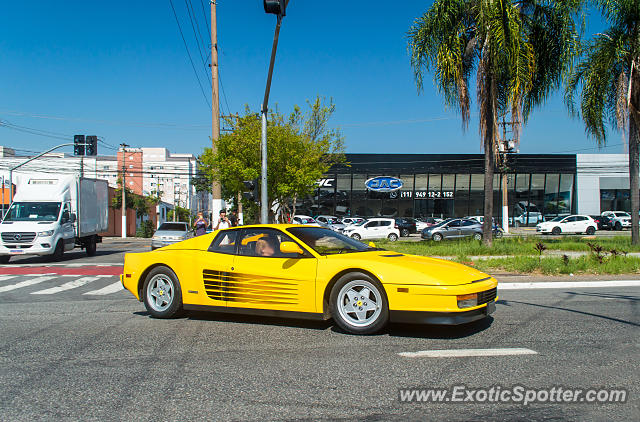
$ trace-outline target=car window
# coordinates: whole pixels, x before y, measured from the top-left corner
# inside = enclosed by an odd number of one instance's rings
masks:
[[[238,255],[245,256],[277,258],[298,258],[301,256],[297,253],[288,254],[280,252],[280,244],[283,242],[292,242],[297,243],[290,237],[279,230],[267,228],[251,228],[242,230],[238,240]]]
[[[565,223],[571,222],[575,222],[576,221],[576,217],[575,216],[572,216],[568,217],[564,220],[562,221]]]
[[[448,227],[460,227],[460,220],[452,220],[448,225]]]
[[[616,217],[627,217],[628,215],[627,213],[623,212],[616,212],[618,213],[614,213]]]
[[[287,231],[295,236],[318,253],[322,255],[340,254],[380,250],[382,249],[373,248],[363,243],[333,231],[329,229],[317,227],[297,227],[287,229]]]
[[[239,230],[224,230],[219,232],[208,249],[211,252],[221,253],[228,254],[234,254],[236,247],[236,240]]]
[[[177,231],[187,231],[187,225],[183,223],[174,223],[164,222],[166,223],[162,223],[159,227],[158,230]]]
[[[379,224],[381,226],[390,226],[391,224],[391,222],[389,221],[380,221]]]
[[[379,222],[377,221],[372,221],[364,225],[365,228],[371,228],[379,226]]]
[[[297,217],[294,217],[294,222],[299,223],[301,223],[301,219]]]
[[[469,220],[464,220],[461,225],[465,227],[472,226],[477,224],[479,223]]]
[[[586,221],[589,219],[586,217],[582,216],[578,216],[577,219],[577,221]]]

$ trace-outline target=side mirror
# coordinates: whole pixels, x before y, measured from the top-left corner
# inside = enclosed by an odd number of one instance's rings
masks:
[[[70,221],[71,223],[75,223],[76,221],[76,215],[75,213],[71,213],[70,216]]]
[[[70,219],[70,215],[69,211],[64,211],[61,217],[61,223],[67,223]]]
[[[280,252],[285,254],[289,254],[293,253],[298,254],[303,256],[304,252],[296,243],[292,242],[282,242],[280,245]]]

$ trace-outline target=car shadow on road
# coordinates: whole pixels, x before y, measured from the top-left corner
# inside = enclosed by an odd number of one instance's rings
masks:
[[[384,332],[390,336],[397,337],[407,337],[431,339],[456,339],[470,337],[489,328],[492,324],[494,319],[490,316],[480,320],[465,324],[455,325],[441,325],[419,324],[390,324]]]
[[[299,319],[264,316],[247,315],[196,311],[189,311],[184,314],[184,318],[195,320],[210,321],[229,322],[247,324],[254,324],[278,326],[284,326],[315,330],[325,330],[333,324],[332,320],[325,321],[307,320]]]

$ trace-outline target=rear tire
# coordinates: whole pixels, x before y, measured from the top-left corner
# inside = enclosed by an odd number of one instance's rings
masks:
[[[586,234],[589,235],[594,235],[596,230],[595,229],[593,226],[589,226],[586,230]]]
[[[334,285],[330,294],[330,310],[332,318],[341,329],[352,334],[372,334],[382,329],[388,323],[389,317],[388,300],[383,286],[376,280],[365,274],[357,272],[344,274]]]
[[[355,240],[359,241],[361,240],[361,236],[359,234],[355,233],[351,235],[351,239],[352,238]]]
[[[411,234],[410,233],[408,229],[402,229],[401,232],[401,236],[406,237],[407,237]]]
[[[96,240],[95,236],[90,236],[90,237],[85,246],[85,248],[87,256],[91,257],[95,255],[96,253]]]
[[[388,238],[389,241],[394,242],[398,240],[398,236],[394,233],[390,233],[387,238]]]
[[[622,230],[622,226],[620,222],[616,222],[615,225],[615,229],[616,231],[620,231]]]
[[[499,230],[498,229],[495,233],[495,238],[498,239],[502,238],[503,236],[503,232]]]
[[[478,241],[482,240],[482,234],[478,233],[474,233],[473,238],[474,240],[478,240]]]
[[[143,298],[145,306],[151,316],[164,319],[177,317],[181,312],[182,308],[181,288],[178,278],[174,272],[168,267],[160,266],[151,270],[145,279],[143,287]]]

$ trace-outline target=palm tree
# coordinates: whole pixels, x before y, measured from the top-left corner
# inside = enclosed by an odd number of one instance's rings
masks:
[[[613,127],[628,133],[630,189],[632,229],[632,244],[640,243],[639,228],[639,209],[640,205],[639,188],[640,99],[640,2],[636,0],[597,0],[596,3],[600,8],[609,27],[605,32],[596,35],[584,48],[584,53],[567,85],[566,92],[566,101],[572,114],[578,114],[574,99],[577,91],[581,87],[580,110],[587,133],[596,139],[598,145],[606,144],[605,120],[609,121]]]
[[[423,72],[433,71],[435,84],[444,98],[445,104],[458,110],[462,118],[463,128],[467,128],[470,115],[470,84],[475,70],[476,82],[476,94],[479,110],[479,129],[485,156],[484,195],[484,218],[483,237],[486,244],[491,245],[493,205],[493,181],[498,145],[497,121],[500,117],[509,114],[514,122],[514,141],[518,141],[521,127],[534,107],[542,103],[553,89],[558,89],[578,49],[578,37],[574,22],[580,0],[435,0],[430,9],[421,17],[415,20],[408,33],[411,62],[418,90],[423,90]]]

